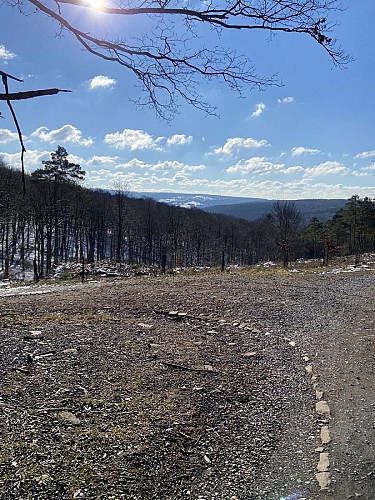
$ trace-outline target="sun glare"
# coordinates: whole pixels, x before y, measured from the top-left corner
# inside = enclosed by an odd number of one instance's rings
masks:
[[[97,10],[101,10],[105,5],[105,0],[87,0],[87,4],[92,8],[96,9]]]

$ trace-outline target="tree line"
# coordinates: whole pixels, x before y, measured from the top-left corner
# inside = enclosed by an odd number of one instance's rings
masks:
[[[33,266],[35,277],[46,277],[59,265],[75,262],[89,264],[106,260],[123,265],[153,267],[165,272],[167,268],[201,266],[248,265],[268,260],[281,261],[286,268],[290,260],[300,257],[322,259],[327,263],[330,256],[352,254],[358,263],[361,252],[375,252],[375,201],[368,198],[360,199],[357,195],[350,198],[344,208],[336,213],[332,219],[324,223],[315,218],[305,225],[302,215],[293,202],[275,202],[270,214],[258,221],[251,222],[225,215],[172,206],[149,199],[132,198],[120,184],[112,192],[84,188],[79,182],[86,175],[79,165],[69,162],[67,150],[59,146],[48,161],[44,161],[42,167],[26,177],[26,195],[20,190],[21,174],[0,161],[0,266],[3,279],[7,278],[12,265],[24,271]]]

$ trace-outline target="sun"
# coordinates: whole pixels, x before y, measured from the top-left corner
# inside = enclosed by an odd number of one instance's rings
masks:
[[[105,6],[106,0],[87,0],[87,5],[92,8],[98,10],[100,10]]]

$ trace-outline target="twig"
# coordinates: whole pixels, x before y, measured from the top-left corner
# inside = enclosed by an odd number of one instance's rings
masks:
[[[48,412],[59,411],[64,411],[70,409],[67,407],[55,407],[57,408],[50,407],[46,407],[48,408],[43,408],[35,409],[34,411],[38,412],[42,412],[44,411]]]
[[[217,370],[211,369],[202,368],[198,368],[188,367],[189,366],[174,363],[162,361],[161,363],[166,366],[168,367],[177,369],[185,371],[196,371],[200,372],[217,373]]]

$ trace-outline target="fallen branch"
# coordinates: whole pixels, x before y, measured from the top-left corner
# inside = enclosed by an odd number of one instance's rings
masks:
[[[216,369],[215,371],[212,367],[210,368],[201,368],[187,367],[189,366],[163,361],[160,363],[168,367],[180,370],[187,371],[194,371],[203,372],[214,373],[218,373]]]

